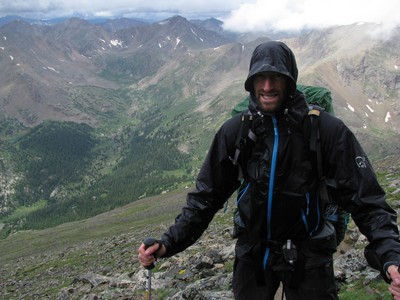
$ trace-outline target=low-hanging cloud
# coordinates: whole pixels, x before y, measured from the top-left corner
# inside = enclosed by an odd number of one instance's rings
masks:
[[[298,30],[310,28],[316,28],[327,27],[337,25],[346,25],[361,22],[369,22],[378,23],[386,29],[390,29],[400,24],[400,1],[396,0],[337,0],[333,1],[309,0],[300,1],[294,0],[258,0],[251,3],[243,4],[239,8],[232,11],[229,16],[223,19],[225,29],[233,31],[242,32],[274,30]]]

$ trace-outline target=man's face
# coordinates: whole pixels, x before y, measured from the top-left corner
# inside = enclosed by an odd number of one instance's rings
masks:
[[[259,109],[265,112],[275,112],[279,110],[286,98],[288,93],[287,88],[287,80],[285,76],[277,73],[269,72],[262,72],[264,73],[257,74],[253,80],[254,92]]]

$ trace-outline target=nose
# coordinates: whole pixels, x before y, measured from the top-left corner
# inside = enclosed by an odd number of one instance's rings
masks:
[[[272,76],[265,76],[261,78],[259,83],[261,87],[265,90],[268,90],[272,88],[273,86],[274,81]]]

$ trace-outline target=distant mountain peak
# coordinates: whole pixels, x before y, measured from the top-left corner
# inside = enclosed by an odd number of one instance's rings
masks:
[[[175,16],[174,16],[158,22],[156,24],[163,26],[172,26],[181,25],[186,26],[190,25],[190,22],[185,18],[181,16],[177,15]]]
[[[83,19],[77,17],[73,17],[68,19],[66,19],[63,23],[62,21],[61,25],[68,26],[86,26],[91,24],[87,21]]]

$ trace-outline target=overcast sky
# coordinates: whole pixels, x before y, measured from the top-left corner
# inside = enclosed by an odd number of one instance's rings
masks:
[[[286,30],[321,27],[350,24],[360,22],[379,22],[388,29],[400,24],[400,0],[262,0],[136,0],[0,0],[0,16],[13,15],[42,19],[67,16],[94,17],[131,17],[164,19],[178,14],[189,19],[201,19],[214,16],[224,22],[225,29],[244,32],[272,28]]]

